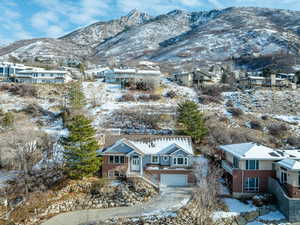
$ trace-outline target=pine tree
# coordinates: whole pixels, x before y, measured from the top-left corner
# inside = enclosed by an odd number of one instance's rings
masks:
[[[72,84],[70,89],[69,92],[68,97],[69,95],[69,101],[71,109],[76,110],[82,109],[82,108],[86,103],[85,97],[83,91],[82,92],[82,87],[81,83],[77,83],[79,82]]]
[[[205,122],[203,118],[203,114],[198,110],[198,105],[195,103],[191,101],[186,101],[183,103],[178,105],[178,106],[177,110],[179,114],[178,117],[178,123],[183,130],[183,133],[192,137],[192,138],[195,143],[200,143],[203,138],[207,133],[207,129],[205,125]]]
[[[82,115],[76,115],[72,117],[69,125],[67,127],[69,131],[69,137],[62,138],[61,142],[64,148],[64,157],[66,161],[66,170],[68,174],[71,178],[80,178],[92,176],[96,172],[99,170],[101,163],[101,159],[97,155],[96,151],[100,148],[95,137],[96,131],[91,125],[91,121]]]

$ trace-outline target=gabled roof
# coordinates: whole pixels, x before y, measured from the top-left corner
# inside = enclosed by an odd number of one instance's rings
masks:
[[[296,160],[287,158],[284,159],[276,163],[277,164],[283,167],[288,169],[289,170],[293,170],[300,171],[300,162]]]
[[[225,145],[219,146],[220,149],[233,155],[239,158],[240,159],[252,159],[271,160],[279,160],[287,157],[285,155],[283,152],[274,150],[274,149],[261,145],[254,143],[251,142],[249,143],[233,144],[229,145]]]
[[[171,149],[176,148],[176,150],[182,150],[188,154],[194,155],[193,150],[191,139],[190,137],[183,136],[177,137],[179,136],[168,136],[164,137],[162,136],[160,137],[152,137],[145,139],[139,139],[133,138],[135,139],[131,140],[128,138],[124,138],[117,140],[114,144],[109,147],[106,148],[101,152],[105,154],[106,151],[113,149],[113,148],[121,143],[125,144],[133,149],[138,153],[143,154],[157,154],[161,155],[168,154]]]

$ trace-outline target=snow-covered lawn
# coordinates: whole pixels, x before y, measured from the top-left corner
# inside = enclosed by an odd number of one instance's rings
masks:
[[[12,180],[14,180],[17,176],[18,172],[16,171],[0,171],[0,188],[2,188],[6,186],[7,185],[7,181]]]
[[[273,211],[265,215],[258,217],[258,220],[267,221],[277,221],[286,219],[284,215],[281,212],[277,211]]]
[[[257,210],[257,207],[254,206],[251,201],[248,201],[248,204],[246,204],[236,199],[230,198],[224,198],[223,201],[227,207],[228,209],[228,211],[217,211],[213,213],[212,217],[214,221],[216,221],[223,218],[227,218],[240,215],[240,213],[249,212]]]

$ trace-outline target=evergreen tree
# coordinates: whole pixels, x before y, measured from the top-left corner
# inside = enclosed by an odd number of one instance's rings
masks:
[[[91,121],[82,115],[76,115],[72,117],[72,119],[67,127],[69,131],[69,136],[61,139],[61,142],[64,148],[64,157],[66,161],[66,170],[68,174],[71,178],[80,178],[92,176],[93,174],[99,170],[101,163],[101,159],[97,155],[96,151],[100,148],[95,137],[96,131],[91,125]]]
[[[178,122],[179,126],[183,129],[184,134],[191,136],[194,142],[196,143],[200,143],[203,138],[207,133],[207,129],[205,125],[205,122],[203,118],[203,114],[198,110],[198,105],[195,103],[191,101],[186,101],[183,103],[178,105],[178,106],[177,110],[179,114],[178,117]]]
[[[82,108],[86,103],[84,93],[83,94],[81,83],[77,83],[79,82],[72,84],[70,89],[69,92],[69,101],[71,109],[76,110],[82,109]]]

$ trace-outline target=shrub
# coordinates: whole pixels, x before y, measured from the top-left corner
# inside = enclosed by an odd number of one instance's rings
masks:
[[[149,94],[149,99],[155,101],[157,101],[161,99],[161,96],[159,95],[151,94],[150,96]]]
[[[234,107],[234,104],[232,100],[230,100],[226,102],[226,106],[229,107]]]
[[[199,102],[201,102],[203,104],[216,103],[220,103],[220,99],[216,97],[207,95],[200,95],[199,98]]]
[[[138,98],[139,100],[144,101],[152,101],[150,100],[154,101],[157,101],[161,99],[161,96],[160,95],[156,95],[152,94],[150,95],[140,95]]]
[[[166,93],[166,97],[171,98],[175,98],[177,95],[175,91],[171,90]]]
[[[299,137],[291,136],[293,137],[288,137],[287,139],[287,143],[293,146],[300,146],[300,137]]]
[[[270,124],[272,125],[268,126],[269,133],[274,136],[279,137],[283,136],[288,129],[288,127],[286,125],[282,124]]]
[[[239,108],[230,107],[226,109],[228,110],[227,111],[231,113],[233,115],[231,116],[239,117],[243,115],[244,114],[242,110]]]
[[[264,120],[268,120],[269,119],[268,115],[262,115],[261,119]]]
[[[135,101],[135,97],[131,94],[126,94],[122,96],[119,100],[119,102],[126,102]]]
[[[5,85],[1,85],[1,90],[5,90],[10,92],[15,95],[18,95],[24,97],[37,97],[38,93],[38,92],[35,86],[28,84],[7,84]]]
[[[32,104],[28,105],[26,108],[25,107],[22,111],[33,116],[34,117],[36,117],[42,115],[44,112],[43,108],[42,108],[36,104]]]
[[[2,126],[8,128],[13,126],[15,119],[15,117],[13,113],[12,112],[9,112],[5,113],[2,119]]]
[[[254,121],[250,121],[250,126],[252,129],[261,130],[262,130],[262,126],[260,122],[256,120],[252,120]]]

